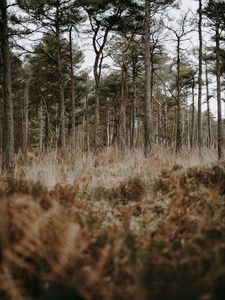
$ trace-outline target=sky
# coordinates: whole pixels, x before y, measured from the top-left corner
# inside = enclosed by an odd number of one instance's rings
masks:
[[[87,68],[91,68],[93,66],[94,62],[94,54],[91,48],[91,39],[86,39],[84,43],[84,41],[82,37],[80,37],[80,39],[79,43],[84,50],[85,54],[85,65]],[[181,3],[181,10],[173,10],[172,13],[175,16],[173,17],[177,17],[177,15],[181,16],[181,11],[184,13],[190,9],[191,11],[196,12],[198,5],[198,1],[194,0],[182,0]],[[194,40],[195,39],[197,43],[197,38],[195,34]]]
[[[91,35],[88,39],[86,35],[85,34],[85,38],[81,33],[79,36],[74,36],[74,40],[77,41],[85,55],[84,66],[84,67],[90,71],[90,74],[92,74],[92,69],[94,62],[94,57],[95,57],[94,53],[92,49],[91,40]],[[195,14],[197,10],[198,6],[198,1],[196,0],[182,0],[181,3],[181,8],[180,10],[176,10],[174,9],[170,11],[171,16],[176,17],[174,18],[178,19],[182,16],[181,15],[190,10]],[[189,41],[183,43],[182,47],[185,49],[190,49],[194,46],[198,46],[198,36],[197,32],[191,34],[190,39],[191,37],[191,42]],[[211,100],[211,107],[212,111],[216,116],[217,112],[216,107],[216,102],[215,98]],[[169,41],[168,43],[167,41],[167,48],[171,49],[171,55],[172,55],[175,45],[173,41]],[[209,37],[207,33],[208,32],[204,32],[204,38],[208,43],[209,41]],[[223,115],[225,118],[225,103],[222,103],[222,109]],[[30,43],[32,46],[33,42],[29,42],[26,40],[25,42],[27,47]],[[215,89],[215,85],[211,87],[213,89],[213,93],[210,94],[215,94],[214,89]],[[110,61],[105,60],[105,63],[110,64]],[[207,105],[203,105],[203,110],[205,110]],[[16,0],[10,0],[10,3],[12,3]],[[225,95],[222,95],[223,98],[225,98]]]
[[[176,10],[174,9],[170,12],[172,16],[179,19],[180,16],[189,10],[195,14],[198,8],[198,1],[194,0],[182,0],[181,3],[181,8],[180,10]],[[91,71],[94,61],[94,52],[92,51],[91,40],[92,39],[86,39],[85,42],[82,39],[82,37],[80,37],[80,41],[79,43],[84,51],[85,55],[85,66]],[[190,49],[194,46],[193,45],[197,47],[198,45],[198,36],[197,32],[193,32],[195,33],[191,33],[190,38],[191,41],[184,42],[183,46],[181,46],[185,49],[191,48]],[[216,117],[217,113],[217,109],[216,100],[214,96],[214,100],[212,97],[211,104],[210,102],[212,112]],[[171,50],[172,52],[175,45],[173,41],[170,41],[168,46]],[[206,32],[202,35],[204,35],[204,39],[208,42],[209,42],[208,32]],[[225,105],[223,102],[222,104],[222,111],[224,118],[225,116]],[[215,94],[215,85],[213,86],[212,84],[211,88],[213,92],[211,94]],[[203,111],[206,110],[206,104],[203,104],[202,107]],[[105,62],[110,64],[110,60],[106,60]],[[204,93],[206,92],[204,90],[203,92],[203,98],[205,97]],[[197,100],[197,95],[196,97],[196,102]]]

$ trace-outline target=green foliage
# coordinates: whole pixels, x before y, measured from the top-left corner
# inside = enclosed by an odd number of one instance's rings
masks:
[[[66,30],[68,30],[68,27],[72,24],[75,26],[84,19],[83,18],[80,13],[78,5],[76,1],[58,0],[60,1],[54,0],[46,0],[36,1],[32,0],[26,1],[22,0],[18,0],[17,2],[20,8],[27,13],[31,21],[39,26],[43,26],[43,28],[48,29],[52,26],[54,27],[56,23],[58,23],[60,27],[60,32],[62,33]],[[56,18],[58,20],[55,24]]]
[[[122,24],[124,24],[127,19],[127,16],[132,14],[133,18],[137,16],[140,9],[140,6],[135,2],[137,1],[129,0],[124,1],[118,0],[114,1],[104,0],[96,1],[88,0],[86,1],[81,1],[81,6],[85,9],[89,16],[95,24],[97,26],[101,26],[104,28],[110,28],[115,30],[121,28]]]
[[[40,113],[42,114],[42,118],[44,123],[48,122],[49,132],[48,143],[50,147],[57,143],[56,132],[58,124],[58,100],[57,65],[57,55],[56,46],[57,42],[55,37],[50,34],[46,34],[43,38],[41,42],[37,45],[32,56],[27,58],[30,74],[29,78],[30,86],[30,98],[29,109],[30,127],[29,134],[30,145],[35,148],[40,146],[39,143],[39,134],[40,130],[43,130],[43,134],[46,139],[46,128],[40,129]],[[63,66],[63,72],[65,87],[65,103],[66,105],[67,125],[70,121],[71,101],[70,88],[70,76],[69,53],[69,46],[67,41],[61,41],[61,51],[63,58],[62,64]],[[74,60],[74,66],[76,69],[76,76],[74,80],[78,82],[76,89],[77,97],[77,101],[79,101],[79,95],[84,94],[84,88],[82,85],[82,78],[86,75],[81,73],[79,69],[83,59],[83,55],[79,48],[75,45],[73,54]],[[81,122],[78,118],[77,123]]]
[[[222,25],[225,26],[224,22],[224,18],[225,4],[223,0],[209,0],[204,10],[205,15],[207,16],[212,25],[212,26],[216,26],[215,25],[217,21],[216,20],[218,19],[220,24],[224,24]]]

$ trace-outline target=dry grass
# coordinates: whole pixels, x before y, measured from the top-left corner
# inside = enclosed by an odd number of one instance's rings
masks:
[[[200,159],[197,150],[181,152],[178,156],[168,150],[158,149],[153,157],[146,159],[140,151],[124,151],[123,153],[113,149],[95,155],[91,153],[70,155],[62,160],[55,153],[31,155],[25,159],[19,154],[16,163],[16,178],[1,178],[0,197],[0,299],[7,300],[28,299],[51,300],[107,299],[118,300],[132,299],[143,300],[197,300],[201,299],[216,300],[224,299],[225,259],[225,162],[215,162],[216,155],[213,150],[205,149]]]
[[[196,165],[199,166],[208,164],[216,160],[217,155],[215,149],[210,149],[206,148],[202,150],[202,156],[199,158],[198,149],[191,150],[183,150],[177,156],[172,150],[159,148],[155,149],[153,157],[146,159],[142,150],[127,150],[121,151],[114,148],[112,149],[107,149],[96,155],[92,152],[88,153],[75,153],[77,154],[68,153],[63,160],[59,158],[57,152],[51,152],[47,154],[31,153],[26,160],[19,154],[16,159],[16,169],[15,174],[16,178],[22,178],[35,182],[39,182],[50,189],[54,187],[57,183],[64,184],[72,184],[75,182],[81,186],[93,188],[101,185],[109,187],[112,187],[131,177],[138,177],[147,180],[160,174],[161,170],[171,168],[177,164],[185,168],[191,167]]]

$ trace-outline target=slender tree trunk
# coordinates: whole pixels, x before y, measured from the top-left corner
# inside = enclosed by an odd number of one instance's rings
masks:
[[[180,92],[181,94],[180,85],[180,37],[177,37],[177,78],[176,82],[177,96],[177,116],[176,123],[177,121],[176,131],[176,152],[179,152],[182,143],[181,138],[181,99]]]
[[[206,84],[206,93],[207,109],[207,118],[208,134],[208,146],[211,146],[212,142],[211,127],[210,110],[210,103],[209,86],[208,70],[207,63],[205,67]]]
[[[40,103],[39,114],[39,149],[42,150],[43,150],[43,139],[44,141],[43,133],[44,129],[43,114],[43,103],[42,99]]]
[[[165,102],[164,111],[164,130],[166,138],[165,145],[166,146],[168,146],[168,106],[167,102]]]
[[[113,115],[113,121],[112,138],[112,146],[118,146],[119,144],[118,138],[119,124],[119,110],[117,105],[114,106]]]
[[[189,110],[186,111],[187,121],[187,148],[190,149],[190,114]]]
[[[216,43],[216,68],[217,88],[217,100],[218,120],[218,138],[217,136],[218,142],[218,158],[219,160],[222,159],[223,155],[223,141],[222,124],[222,120],[221,101],[221,71],[220,52],[220,32],[219,34],[220,27],[220,23],[218,13],[217,11],[216,30],[216,37],[215,35]]]
[[[109,107],[107,110],[107,126],[106,124],[107,130],[107,147],[110,147],[111,145],[111,115]]]
[[[136,71],[136,67],[134,62],[133,64],[133,73],[132,77],[133,95],[132,116],[132,120],[131,137],[131,147],[132,149],[135,145],[135,138],[136,122],[136,118],[137,100],[137,88],[136,75],[137,77]]]
[[[64,90],[64,82],[63,78],[62,69],[61,55],[58,55],[58,63],[59,87],[60,101],[59,112],[60,116],[59,123],[59,149],[63,151],[66,147],[66,143],[65,126],[65,115]]]
[[[176,149],[177,137],[177,105],[174,111],[174,119],[173,124],[172,139],[170,140],[174,141],[173,145]]]
[[[88,151],[89,151],[90,146],[89,148],[89,120],[88,105],[88,90],[86,90],[85,101],[85,150]]]
[[[95,91],[95,148],[98,149],[100,147],[101,143],[100,123],[100,87],[98,82],[96,82]]]
[[[8,27],[7,4],[7,0],[1,0],[0,7],[1,20],[0,21],[0,40],[2,56],[3,66],[2,65],[3,71],[3,164],[2,166],[4,171],[12,173],[14,169],[14,141],[13,106],[12,91],[11,74],[10,49],[9,45],[8,36]]]
[[[95,82],[95,148],[96,150],[101,147],[101,141],[100,122],[100,83],[101,75],[102,61],[101,57],[102,53],[98,51],[97,53],[96,51],[96,56],[93,70],[94,74]]]
[[[125,54],[123,54],[122,71],[122,80],[121,84],[122,88],[121,97],[122,102],[121,103],[120,122],[120,145],[123,149],[126,145],[127,128],[126,125],[126,112],[127,108],[128,92],[128,73],[127,66],[125,60]]]
[[[152,123],[152,106],[151,87],[151,62],[150,60],[151,56],[150,37],[151,15],[151,7],[150,2],[149,0],[145,0],[145,154],[146,156],[150,154],[151,154],[153,146],[153,136],[152,138],[153,132]]]
[[[46,107],[45,118],[45,126],[44,124],[45,129],[44,132],[45,130],[44,143],[44,147],[47,152],[49,145],[49,135],[50,131],[49,129],[50,125],[49,122],[49,117],[48,112]]]
[[[25,85],[24,96],[22,104],[22,150],[25,155],[27,154],[28,135],[28,112],[29,94],[29,80],[30,79],[26,80]]]
[[[76,132],[75,126],[76,128],[76,117],[75,113],[76,109],[75,100],[75,89],[74,70],[74,66],[73,51],[72,30],[72,26],[71,26],[69,34],[70,53],[70,71],[71,89],[71,99],[72,103],[71,116],[71,131],[70,135],[71,139],[71,148],[74,149],[75,149],[75,142],[76,138],[75,136]]]
[[[194,133],[195,117],[195,81],[193,77],[192,88],[192,96],[191,113],[191,124],[190,141],[190,147],[193,148],[194,144]]]
[[[41,143],[40,141],[41,148],[42,150],[44,146],[44,148],[47,152],[49,145],[49,138],[51,134],[50,131],[50,122],[49,111],[45,95],[41,94],[42,99],[41,103],[40,114],[40,133],[41,139],[40,137]],[[43,133],[44,131],[44,135]]]
[[[161,123],[160,125],[161,120],[160,120],[161,118],[160,113],[161,115],[160,109],[160,105],[158,101],[157,103],[157,126],[156,139],[158,146],[160,143],[160,131]]]
[[[58,74],[59,94],[59,149],[60,151],[64,151],[66,147],[66,143],[65,122],[65,109],[64,88],[64,82],[62,66],[61,47],[60,29],[59,20],[60,11],[59,10],[59,4],[57,7],[57,13],[55,25],[56,34],[57,42],[57,68]]]
[[[202,30],[202,0],[199,0],[199,6],[198,10],[199,18],[198,26],[199,42],[199,61],[198,80],[198,141],[199,153],[201,153],[202,141],[202,114],[201,110],[202,100],[202,65],[203,60],[202,56],[203,52]]]
[[[95,55],[95,60],[93,70],[95,82],[95,148],[96,150],[102,146],[102,140],[100,124],[100,84],[102,68],[102,65],[104,57],[103,51],[106,44],[110,28],[106,28],[102,38],[101,46],[99,43],[100,43],[100,39],[98,38],[98,34],[100,29],[100,25],[94,30],[94,34],[92,39],[92,43],[96,56]]]

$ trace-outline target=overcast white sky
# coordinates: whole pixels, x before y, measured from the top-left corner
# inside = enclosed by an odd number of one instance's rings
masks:
[[[179,18],[182,14],[190,10],[195,14],[197,10],[198,6],[198,1],[194,0],[182,0],[181,3],[181,10],[174,10],[170,13],[179,19]],[[81,38],[80,43],[85,53],[85,66],[91,70],[92,67],[94,62],[94,54],[91,47],[91,40],[86,39],[84,43]],[[197,46],[198,44],[198,36],[197,32],[191,34],[191,41],[187,42],[186,41],[182,48],[190,48],[190,50],[193,45]],[[211,109],[215,116],[217,114],[216,103],[215,97],[214,99],[211,99]],[[215,86],[211,86],[211,94],[215,94]],[[222,105],[223,116],[225,116],[225,105],[223,102]],[[208,41],[209,37],[207,32],[204,33],[204,38]],[[170,42],[172,43],[168,46],[170,47],[172,51],[173,45],[173,41]],[[205,110],[207,106],[203,104],[203,110]],[[107,63],[110,61],[106,61]],[[196,96],[196,100],[197,102],[197,98]]]
[[[94,53],[92,49],[91,41],[91,37],[90,36],[89,40],[85,34],[85,41],[83,35],[80,35],[79,39],[76,35],[75,40],[77,41],[78,38],[82,51],[85,53],[85,60],[84,64],[86,68],[90,69],[91,72],[93,66],[94,60]],[[198,1],[194,0],[182,0],[181,3],[181,10],[174,10],[170,13],[177,19],[179,19],[181,15],[185,13],[186,11],[190,10],[195,14],[198,7]],[[187,49],[193,47],[193,43],[196,47],[198,44],[198,37],[197,32],[196,32],[191,35],[191,42],[185,42],[185,44],[183,44],[183,48]],[[214,114],[216,115],[216,100],[212,98],[211,103],[211,108]],[[175,45],[173,41],[169,42],[167,40],[167,50],[168,48],[172,50]],[[209,37],[206,31],[204,34],[204,38],[209,42]],[[223,102],[222,104],[223,108],[222,109],[224,117],[225,117],[225,105]],[[212,86],[211,94],[215,94],[215,84],[214,87]],[[29,43],[26,39],[26,45],[32,44],[32,42]],[[10,2],[14,2],[16,0],[10,0]],[[203,104],[203,109],[207,108]],[[225,95],[222,95],[223,98],[225,98]],[[207,1],[205,0],[204,0],[203,3]]]
[[[82,38],[80,38],[80,43],[85,49],[85,64],[86,66],[91,68],[93,66],[94,60],[94,54],[91,49],[91,44],[90,46],[89,40],[86,39],[84,42]],[[178,18],[181,14],[181,11],[184,13],[190,9],[191,10],[195,13],[197,9],[198,5],[198,1],[194,0],[182,0],[181,3],[181,10],[174,10],[173,11],[174,16],[178,15]],[[91,40],[90,41],[91,43]]]

